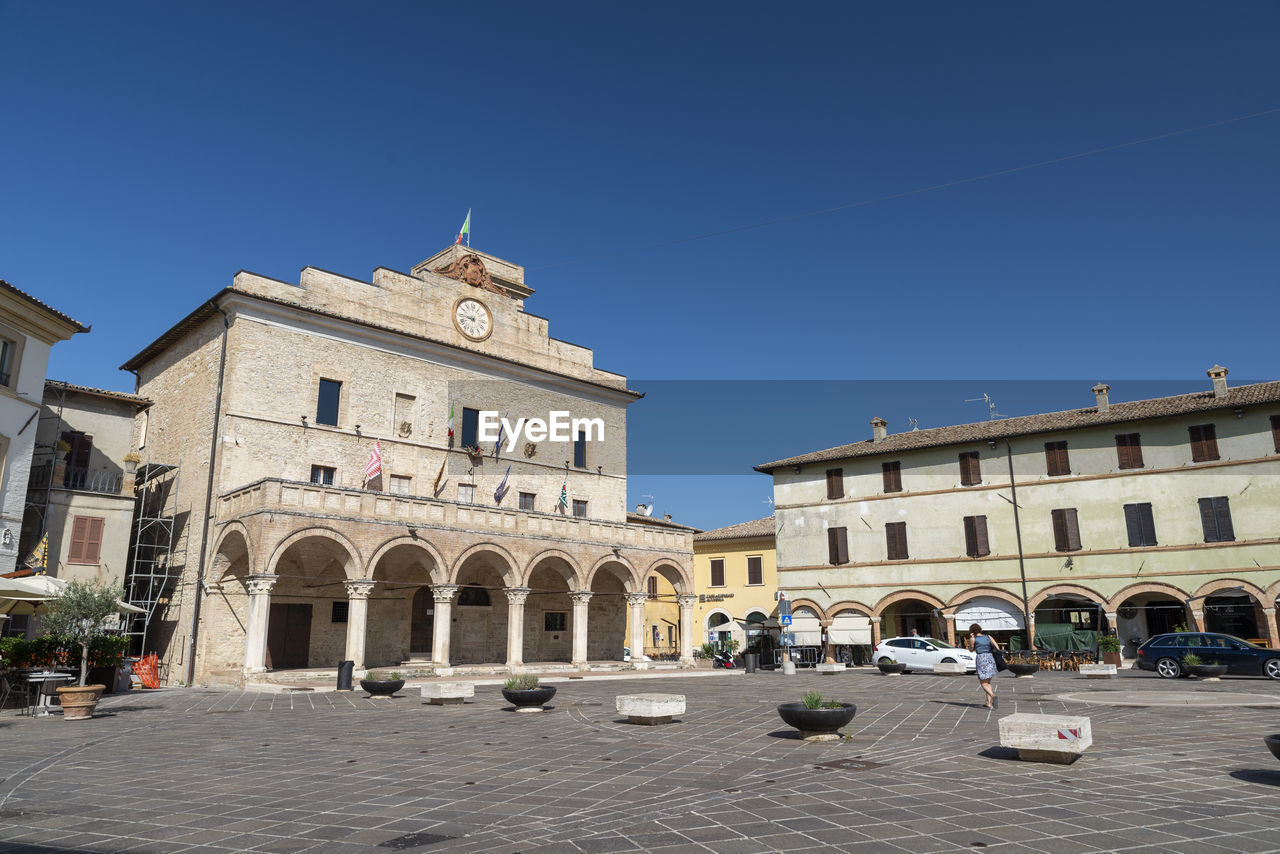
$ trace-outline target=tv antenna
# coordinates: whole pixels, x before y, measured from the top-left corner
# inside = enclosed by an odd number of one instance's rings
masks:
[[[648,503],[641,503],[636,505],[635,512],[639,515],[647,517],[651,517],[654,507],[654,495],[643,495],[640,497],[649,499]]]
[[[992,420],[1007,417],[996,410],[996,404],[988,393],[983,393],[982,398],[966,399],[965,402],[974,402],[981,401],[985,402],[989,410],[989,418]]]
[[[768,497],[761,502],[767,504],[772,507],[774,505],[774,501],[772,497]]]
[[[918,419],[910,417],[909,416],[907,420],[910,426],[911,432],[918,431]]]

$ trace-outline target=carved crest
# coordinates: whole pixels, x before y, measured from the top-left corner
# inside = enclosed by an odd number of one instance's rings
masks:
[[[502,294],[502,290],[494,284],[483,262],[479,256],[472,254],[467,254],[446,265],[439,266],[433,271],[439,274],[471,285],[485,291]]]

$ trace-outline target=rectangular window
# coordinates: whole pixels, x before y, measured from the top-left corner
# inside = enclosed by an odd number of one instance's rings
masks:
[[[760,556],[749,556],[747,559],[747,585],[763,585],[762,560]]]
[[[467,408],[463,407],[461,442],[462,447],[467,448],[479,448],[478,435],[478,422],[479,410]]]
[[[1216,439],[1215,424],[1193,426],[1188,428],[1192,452],[1192,461],[1197,462],[1212,461],[1220,459]]]
[[[458,484],[458,502],[466,504],[474,504],[475,500],[475,485],[469,484]]]
[[[886,537],[888,560],[908,560],[906,522],[892,522],[886,524]]]
[[[710,559],[710,586],[715,587],[721,587],[725,586],[724,559]]]
[[[658,595],[658,584],[656,576],[650,576],[647,580],[647,596],[651,599],[656,599]]]
[[[317,400],[316,423],[333,426],[337,426],[339,422],[339,413],[342,383],[338,381],[320,378]]]
[[[544,630],[548,632],[561,632],[566,631],[567,623],[567,612],[544,612]]]
[[[1055,541],[1055,550],[1060,551],[1074,551],[1082,549],[1078,525],[1077,511],[1074,507],[1067,509],[1055,509],[1051,511],[1053,529]]]
[[[959,456],[961,483],[963,485],[976,485],[981,483],[981,478],[979,456],[979,452],[963,452]]]
[[[843,527],[830,527],[828,532],[829,562],[834,565],[840,565],[848,562],[849,558],[847,539],[847,529]]]
[[[1048,476],[1063,476],[1071,474],[1067,447],[1067,442],[1063,441],[1045,443],[1046,468]]]
[[[19,341],[4,335],[0,340],[0,386],[11,388],[16,388],[18,377],[19,364],[21,352]]]
[[[843,470],[840,468],[826,470],[827,499],[834,499],[842,498],[844,496],[843,483]]]
[[[1118,460],[1118,468],[1123,469],[1143,468],[1143,459],[1139,433],[1130,434],[1120,434],[1115,437],[1116,441]]]
[[[1280,415],[1272,415],[1270,419],[1274,449],[1276,453],[1280,454]]]
[[[77,516],[73,518],[71,540],[67,559],[69,563],[80,564],[99,564],[104,519],[97,517]]]
[[[519,510],[534,512],[536,495],[535,493],[519,492]]]
[[[894,493],[902,491],[902,486],[900,461],[882,463],[883,483],[883,491],[886,493]]]
[[[389,479],[389,491],[393,493],[407,495],[411,494],[411,483],[412,479],[410,476],[396,475],[391,475]]]
[[[1228,499],[1225,497],[1202,498],[1198,500],[1204,533],[1205,542],[1227,542],[1235,540]]]
[[[1124,510],[1129,543],[1129,547],[1148,546],[1153,546],[1157,545],[1154,529],[1152,507],[1151,503],[1124,504]]]
[[[971,557],[988,556],[990,552],[986,516],[968,516],[963,518],[966,544],[966,554]]]
[[[576,517],[587,517],[588,502],[585,500],[579,500],[575,499],[573,502],[573,515]]]
[[[668,647],[674,648],[675,642],[674,626],[668,625],[667,628],[667,643]]]
[[[349,618],[349,601],[335,601],[332,603],[331,616],[331,623],[347,623]]]
[[[653,624],[651,627],[652,642],[652,646],[656,648],[660,645],[660,635],[659,626]]]
[[[333,485],[336,472],[335,468],[331,467],[311,465],[310,483],[324,485]]]
[[[587,442],[586,435],[582,433],[578,433],[575,437],[573,451],[573,466],[584,469],[587,465]]]

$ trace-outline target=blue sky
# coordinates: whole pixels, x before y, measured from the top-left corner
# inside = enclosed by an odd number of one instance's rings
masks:
[[[1084,387],[1048,408],[1088,406],[1087,385],[1107,379],[1116,399],[1128,399],[1125,380],[1179,380],[1199,389],[1215,361],[1242,377],[1274,379],[1280,112],[931,192],[698,240],[686,239],[896,194],[1280,108],[1280,5],[1259,3],[895,4],[660,3],[308,3],[61,4],[1,2],[0,276],[94,327],[54,350],[50,377],[128,391],[133,378],[115,368],[244,269],[291,281],[306,264],[366,279],[375,266],[405,270],[450,242],[468,208],[473,208],[473,246],[527,266],[531,311],[550,318],[552,335],[595,348],[597,365],[637,380],[954,380],[980,394],[984,380],[1076,380]],[[819,409],[784,412],[767,384],[720,416],[723,431],[746,418],[787,422],[786,448],[766,438],[743,450],[742,475],[636,475],[631,492],[655,495],[659,511],[707,528],[768,513],[769,482],[749,465],[829,444],[843,429]],[[874,398],[849,404],[848,441],[864,437],[871,415],[920,418],[922,426],[985,417],[980,404],[957,408],[951,388],[883,413]],[[681,411],[649,397],[633,406],[633,426],[685,440]],[[1045,407],[1034,397],[999,401],[1008,416]],[[641,418],[641,406],[671,416]]]

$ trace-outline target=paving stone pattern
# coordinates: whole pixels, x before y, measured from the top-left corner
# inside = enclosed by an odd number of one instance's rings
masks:
[[[349,852],[766,852],[784,851],[905,852],[1259,852],[1280,850],[1280,764],[1264,749],[1263,736],[1280,730],[1280,708],[1109,706],[1101,701],[1121,686],[1173,697],[1173,692],[1246,691],[1280,699],[1280,686],[1261,680],[1226,680],[1216,685],[1128,677],[1101,684],[1067,673],[998,680],[1002,705],[995,715],[982,710],[976,680],[918,675],[889,679],[869,670],[830,677],[768,673],[561,683],[549,713],[514,715],[495,686],[480,686],[464,706],[430,706],[413,689],[390,701],[343,693],[254,694],[172,689],[104,698],[99,718],[83,723],[0,714],[0,851]],[[998,747],[997,717],[1017,712],[1091,715],[1095,745],[1070,767],[1019,762]],[[781,723],[774,707],[813,688],[859,706],[844,742],[807,744]],[[615,694],[657,691],[685,694],[688,708],[675,724],[659,727],[629,726],[614,709]],[[1083,693],[1098,703],[1064,703],[1056,694]]]

